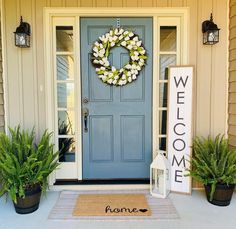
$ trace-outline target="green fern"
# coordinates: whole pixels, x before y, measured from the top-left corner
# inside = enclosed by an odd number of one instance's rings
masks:
[[[54,153],[54,145],[50,143],[50,141],[52,134],[47,131],[44,132],[38,144],[34,144],[35,138],[35,132],[33,128],[31,131],[23,130],[19,126],[14,129],[10,128],[9,129],[10,136],[9,137],[3,133],[0,134],[0,181],[1,185],[0,190],[0,196],[5,195],[3,194],[8,193],[13,201],[16,203],[18,197],[25,197],[25,190],[32,188],[39,183],[43,192],[45,192],[48,186],[47,178],[52,171],[56,169],[59,164],[58,161],[58,152]]]
[[[236,184],[236,151],[229,148],[228,140],[224,138],[224,136],[219,135],[214,138],[209,137],[207,138],[200,138],[198,137],[194,139],[193,146],[193,156],[191,159],[191,168],[188,174],[205,185],[211,185],[210,201],[212,201],[214,193],[216,188],[216,184],[220,183],[221,184]]]

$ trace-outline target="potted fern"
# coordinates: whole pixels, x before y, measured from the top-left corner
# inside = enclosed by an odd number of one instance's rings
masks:
[[[207,138],[195,138],[193,145],[193,149],[194,155],[191,161],[192,168],[189,171],[189,175],[204,184],[207,200],[212,204],[220,206],[225,206],[229,205],[232,197],[236,182],[236,151],[229,148],[228,140],[224,138],[224,136],[219,135],[214,138],[209,137]]]
[[[38,209],[41,195],[41,193],[46,191],[48,184],[47,178],[52,171],[55,170],[58,165],[58,152],[54,154],[53,145],[49,142],[52,134],[45,131],[37,145],[35,142],[35,133],[33,128],[31,131],[23,130],[19,126],[14,129],[9,128],[10,137],[3,133],[0,134],[0,181],[1,185],[0,190],[0,195],[9,194],[14,204],[16,212],[22,214],[30,213]]]

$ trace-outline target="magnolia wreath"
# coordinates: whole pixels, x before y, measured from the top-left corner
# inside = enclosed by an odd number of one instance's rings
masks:
[[[132,82],[132,81],[136,80],[138,75],[142,68],[145,64],[147,56],[145,55],[146,51],[142,45],[142,42],[137,35],[135,35],[132,31],[128,31],[121,28],[117,28],[111,30],[107,33],[98,38],[100,39],[94,43],[93,48],[93,55],[92,62],[96,68],[96,72],[99,78],[105,83],[109,85],[122,86]],[[111,47],[118,47],[121,46],[125,48],[129,51],[130,59],[128,63],[124,65],[121,69],[116,69],[113,65],[111,67],[108,59]]]

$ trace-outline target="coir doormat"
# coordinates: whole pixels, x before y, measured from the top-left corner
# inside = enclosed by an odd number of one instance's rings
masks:
[[[151,211],[147,203],[146,198],[144,194],[82,194],[78,196],[78,197],[73,213],[74,216],[151,216]]]
[[[92,221],[90,220],[99,221],[125,221],[130,220],[128,221],[147,220],[165,220],[174,220],[179,219],[178,213],[172,202],[169,198],[164,199],[152,197],[149,192],[149,190],[102,190],[98,191],[86,190],[81,191],[63,191],[61,192],[57,201],[55,205],[51,211],[49,215],[49,220],[67,220]],[[118,215],[88,216],[89,215],[83,216],[75,215],[73,214],[76,208],[77,202],[79,199],[80,195],[92,195],[90,194],[102,195],[121,194],[125,195],[129,194],[134,195],[138,194],[142,194],[145,196],[151,215],[145,215],[139,216],[135,215],[129,216],[131,215],[125,216]],[[119,211],[121,209],[115,209],[110,204],[111,210]],[[135,207],[133,208],[146,209],[143,205],[140,207]],[[110,208],[106,210],[109,211]]]

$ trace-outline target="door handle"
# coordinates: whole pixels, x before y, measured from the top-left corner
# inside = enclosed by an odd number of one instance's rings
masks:
[[[83,108],[83,112],[84,122],[84,132],[88,132],[88,120],[89,112],[88,108]]]

